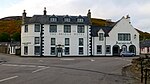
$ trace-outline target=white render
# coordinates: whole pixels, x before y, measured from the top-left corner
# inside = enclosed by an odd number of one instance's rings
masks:
[[[105,54],[105,36],[103,41],[99,41],[99,37],[92,37],[93,41],[92,42],[92,55],[97,56],[106,56],[104,55],[108,56],[112,56],[113,54],[113,47],[114,45],[118,45],[120,48],[121,50],[122,45],[126,45],[127,47],[127,51],[129,51],[129,46],[134,45],[136,48],[136,55],[139,55],[140,52],[139,47],[139,34],[131,24],[130,22],[130,18],[128,18],[122,17],[124,18],[120,18],[122,19],[117,22],[117,23],[112,29],[109,33],[109,37],[106,37],[106,45],[110,45],[111,47],[111,53],[109,54]],[[129,41],[123,41],[125,42],[121,41],[118,41],[118,33],[130,33],[131,36],[131,40]],[[102,45],[102,54],[97,54],[97,51],[96,46],[98,45]],[[99,32],[104,33],[104,32],[103,30],[99,30],[98,34]]]
[[[57,47],[55,46],[51,46],[51,38],[55,38],[56,40],[56,45],[60,45],[64,45],[65,39],[65,38],[69,38],[70,40],[70,45],[66,47],[70,47],[70,53],[69,55],[65,55],[63,51],[62,56],[87,56],[90,55],[89,52],[89,30],[90,26],[88,25],[84,25],[85,27],[85,32],[83,33],[77,33],[77,25],[71,25],[71,33],[64,33],[63,29],[64,27],[64,25],[62,24],[57,24],[57,33],[51,33],[49,32],[49,28],[50,24],[44,24],[44,50],[44,54],[42,55],[47,56],[57,56],[55,55],[51,55],[50,52],[50,48],[53,47]],[[34,25],[36,24],[28,24],[28,32],[25,33],[24,30],[24,26],[25,28],[24,24],[21,29],[21,55],[24,56],[35,56],[34,53],[34,46],[40,46],[40,44],[34,44],[34,38],[36,37],[40,37],[40,32],[34,32]],[[79,47],[83,47],[84,54],[83,55],[79,55],[78,53],[78,49]],[[84,44],[83,46],[79,46],[79,38],[83,38],[84,40]],[[28,54],[26,55],[24,55],[24,46],[28,46]],[[66,46],[63,46],[63,50],[64,50],[64,47]]]

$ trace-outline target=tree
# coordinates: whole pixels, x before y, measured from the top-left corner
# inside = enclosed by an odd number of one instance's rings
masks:
[[[6,32],[2,32],[1,34],[0,32],[0,42],[10,42],[10,35],[7,33]]]
[[[14,40],[12,41],[21,41],[21,37],[20,33],[16,32],[15,34],[14,32],[11,38]]]

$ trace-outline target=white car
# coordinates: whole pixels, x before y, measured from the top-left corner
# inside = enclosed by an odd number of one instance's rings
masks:
[[[123,51],[119,54],[122,56],[135,56],[135,53],[134,53],[127,51]]]

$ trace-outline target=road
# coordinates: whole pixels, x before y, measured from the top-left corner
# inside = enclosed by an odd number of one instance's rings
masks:
[[[10,55],[0,54],[0,60],[4,60],[7,62],[2,62],[0,65],[0,84],[134,84],[135,80],[133,78],[126,76],[122,75],[122,67],[127,65],[131,63],[132,57],[66,57],[62,58],[48,57],[41,57],[43,58],[37,57],[20,57],[12,55]]]

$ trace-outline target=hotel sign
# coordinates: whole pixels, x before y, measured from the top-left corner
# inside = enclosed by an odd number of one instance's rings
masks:
[[[32,43],[30,42],[25,42],[21,44],[27,45]]]
[[[116,41],[116,44],[124,44],[122,45],[128,44],[132,44],[131,40],[130,42],[120,42]]]

